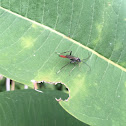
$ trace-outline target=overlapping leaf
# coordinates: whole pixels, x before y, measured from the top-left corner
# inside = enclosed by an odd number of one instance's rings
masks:
[[[79,125],[83,125],[87,126],[87,125],[81,122],[70,115],[64,110],[62,108],[57,102],[55,99],[55,97],[59,97],[59,95],[65,98],[66,96],[66,94],[64,94],[59,91],[46,91],[45,89],[44,93],[40,93],[35,91],[36,90],[19,90],[21,91],[5,92],[0,93],[0,101],[1,99],[0,108],[0,125],[3,126],[8,126],[6,125],[13,126],[36,126],[34,125],[41,126],[49,126],[53,125],[57,126],[61,125],[62,126],[67,125],[71,125],[71,122],[73,126]]]

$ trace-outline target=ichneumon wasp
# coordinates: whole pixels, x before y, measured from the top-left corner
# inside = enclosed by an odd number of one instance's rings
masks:
[[[66,51],[66,52],[58,53],[56,54],[60,54],[58,55],[63,58],[67,58],[70,59],[70,62],[63,66],[57,73],[60,73],[61,70],[68,65],[72,63],[73,65],[74,63],[74,66],[70,72],[71,73],[75,68],[76,67],[75,64],[79,64],[81,62],[85,63],[89,68],[91,70],[90,66],[84,61],[90,58],[90,56],[88,53],[88,57],[84,59],[81,60],[79,57],[72,56],[72,51]],[[68,52],[71,54],[67,55],[60,55],[61,54],[68,53]]]

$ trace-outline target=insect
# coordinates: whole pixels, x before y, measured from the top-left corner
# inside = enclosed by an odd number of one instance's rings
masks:
[[[74,63],[74,66],[70,72],[71,73],[75,68],[76,67],[75,64],[79,64],[81,62],[85,63],[90,69],[91,70],[90,66],[84,61],[90,58],[90,55],[88,53],[88,57],[84,59],[81,60],[79,57],[72,56],[72,51],[68,51],[61,53],[56,53],[59,54],[63,54],[69,52],[71,53],[68,55],[58,55],[63,58],[67,58],[70,59],[70,62],[63,66],[57,73],[60,73],[61,70],[68,65],[72,63],[73,65]]]

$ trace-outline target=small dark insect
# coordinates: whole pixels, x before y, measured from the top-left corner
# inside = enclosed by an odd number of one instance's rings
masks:
[[[72,51],[67,51],[62,53],[58,53],[56,54],[61,54],[69,52],[71,53],[68,55],[59,55],[60,57],[65,58],[71,59],[70,60],[70,62],[63,66],[57,73],[60,73],[61,70],[68,65],[72,63],[74,64],[74,66],[70,72],[71,73],[75,68],[76,67],[75,64],[79,64],[81,62],[85,63],[90,69],[91,70],[90,66],[85,62],[83,61],[89,59],[91,57],[89,56],[85,59],[80,60],[80,58],[70,55],[72,54]],[[88,55],[89,55],[89,54],[88,53]]]

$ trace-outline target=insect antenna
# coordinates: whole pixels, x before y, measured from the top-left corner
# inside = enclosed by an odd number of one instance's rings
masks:
[[[84,59],[81,60],[83,61],[84,60],[88,60],[89,59],[91,55],[90,56],[88,52],[88,57]]]
[[[84,59],[80,60],[87,65],[89,67],[89,71],[91,71],[91,67],[84,61],[89,59],[91,55],[90,56],[88,52],[88,57]]]

